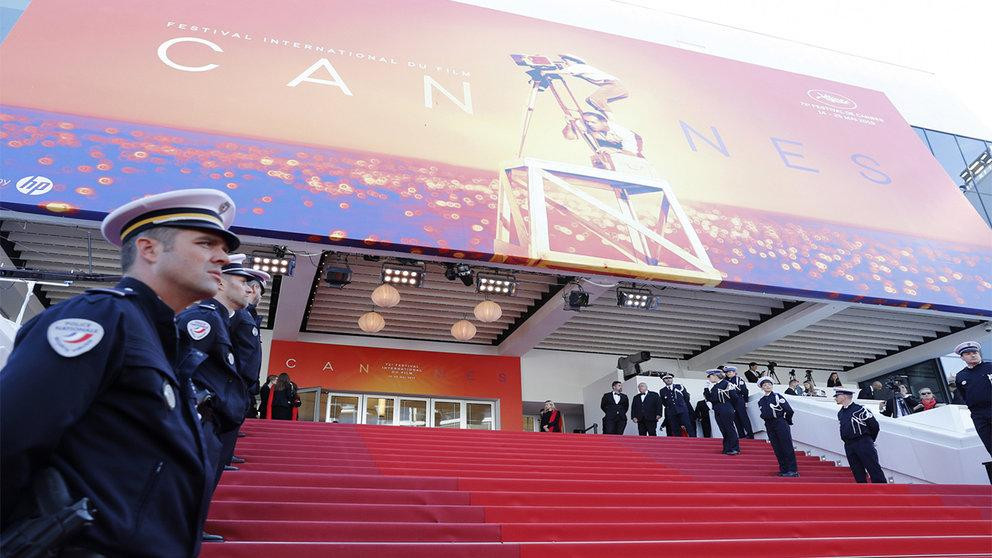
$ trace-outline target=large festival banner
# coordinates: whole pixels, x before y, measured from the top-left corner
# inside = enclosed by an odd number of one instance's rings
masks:
[[[364,393],[495,400],[499,402],[500,430],[522,430],[522,407],[520,357],[474,355],[273,340],[271,348],[269,374],[288,372],[295,383],[302,387],[321,387],[332,390]]]
[[[184,186],[227,190],[237,203],[236,231],[271,237],[770,292],[992,315],[992,234],[882,92],[443,0],[307,0],[222,2],[123,0],[34,0],[0,48],[0,146],[0,205],[17,210],[97,219],[123,201]]]

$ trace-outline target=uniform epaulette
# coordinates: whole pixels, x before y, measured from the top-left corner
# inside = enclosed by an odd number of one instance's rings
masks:
[[[210,310],[215,310],[217,309],[215,305],[207,303],[201,303],[197,304],[198,307]]]
[[[85,293],[94,293],[111,294],[115,296],[120,297],[132,296],[135,294],[133,290],[129,288],[122,289],[108,288],[93,288],[85,290]]]

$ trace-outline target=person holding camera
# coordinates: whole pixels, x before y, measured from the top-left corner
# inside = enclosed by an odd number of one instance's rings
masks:
[[[962,401],[968,406],[978,435],[987,450],[992,456],[992,363],[982,361],[981,344],[975,341],[968,341],[958,345],[954,350],[966,364],[965,368],[958,372],[955,379],[957,389]]]
[[[892,396],[880,403],[879,410],[883,415],[893,418],[897,418],[911,414],[922,408],[917,400],[909,394],[908,390],[905,385],[897,381],[893,381],[885,384]]]
[[[782,396],[773,392],[773,380],[768,377],[761,377],[757,383],[765,395],[757,401],[761,417],[765,423],[767,435],[779,464],[778,477],[799,477],[790,428],[794,412],[787,400]]]

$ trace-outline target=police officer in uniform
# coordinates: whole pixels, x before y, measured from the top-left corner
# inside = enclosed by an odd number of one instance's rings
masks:
[[[728,382],[736,387],[738,391],[738,396],[734,404],[735,415],[734,419],[739,437],[743,438],[754,439],[754,434],[753,429],[748,414],[746,405],[749,397],[749,393],[746,381],[737,376],[737,367],[733,366],[725,366],[723,369]]]
[[[230,329],[230,321],[235,312],[247,306],[251,291],[247,283],[251,277],[240,263],[230,262],[223,267],[217,296],[203,301],[180,313],[177,319],[181,350],[186,351],[196,350],[208,355],[193,372],[193,382],[198,391],[200,403],[198,408],[203,420],[203,431],[213,435],[213,446],[210,455],[215,471],[215,487],[231,456],[237,437],[237,431],[244,420],[248,399],[248,389],[245,381],[238,371]],[[203,533],[203,541],[223,541],[222,536]]]
[[[759,379],[758,385],[765,395],[758,400],[761,417],[765,424],[767,434],[779,464],[778,476],[785,477],[799,477],[790,428],[794,412],[786,398],[779,394],[773,392],[773,380],[766,376]]]
[[[195,407],[190,372],[202,355],[178,353],[175,313],[194,301],[214,295],[221,268],[228,261],[226,252],[239,246],[238,238],[228,231],[236,210],[229,196],[216,190],[196,189],[170,192],[138,199],[114,210],[102,222],[102,232],[108,242],[121,247],[123,278],[114,288],[93,289],[44,311],[20,328],[14,350],[0,375],[0,415],[2,504],[5,539],[22,520],[38,513],[23,506],[46,495],[37,493],[36,478],[54,470],[63,478],[71,499],[88,498],[97,512],[93,524],[64,541],[63,553],[74,556],[196,556],[199,551],[199,524],[206,515],[207,491],[214,481]]]
[[[719,369],[709,369],[707,373],[707,378],[712,385],[704,390],[704,396],[713,406],[715,416],[718,427],[723,437],[723,453],[727,455],[736,455],[740,454],[739,439],[734,420],[734,399],[739,396],[737,389],[725,379],[724,371]]]
[[[878,456],[874,444],[880,429],[878,421],[869,410],[853,402],[854,391],[849,388],[835,388],[835,402],[843,407],[838,413],[840,436],[844,443],[846,455],[856,482],[861,483],[866,483],[869,476],[873,483],[888,483],[878,461]]]
[[[672,431],[674,436],[682,436],[695,437],[695,424],[691,418],[692,408],[689,392],[682,385],[674,383],[674,377],[672,373],[667,372],[662,375],[662,379],[665,384],[659,391],[665,418]]]
[[[955,380],[958,395],[969,408],[977,433],[988,451],[992,455],[992,363],[982,361],[981,346],[977,341],[970,341],[959,344],[954,350],[964,361],[967,366],[957,373]]]
[[[257,417],[257,407],[254,400],[260,393],[260,375],[262,355],[260,333],[261,319],[257,312],[257,307],[271,278],[269,274],[260,270],[245,268],[251,276],[248,283],[252,291],[247,307],[236,312],[232,319],[231,330],[235,348],[235,356],[239,371],[247,382],[249,394],[249,407],[246,413],[247,418]]]

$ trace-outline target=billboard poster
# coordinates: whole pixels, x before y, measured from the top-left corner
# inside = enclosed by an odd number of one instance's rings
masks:
[[[123,201],[184,186],[227,190],[239,206],[234,230],[264,236],[559,269],[823,298],[992,314],[992,234],[886,97],[880,92],[641,41],[441,0],[386,1],[260,0],[230,3],[34,0],[0,47],[0,146],[0,205],[17,210],[97,219]]]
[[[468,398],[499,401],[499,426],[505,430],[521,430],[522,424],[520,357],[474,355],[274,340],[271,347],[270,374],[287,372],[298,385],[305,387],[319,386],[334,391],[454,398]]]

